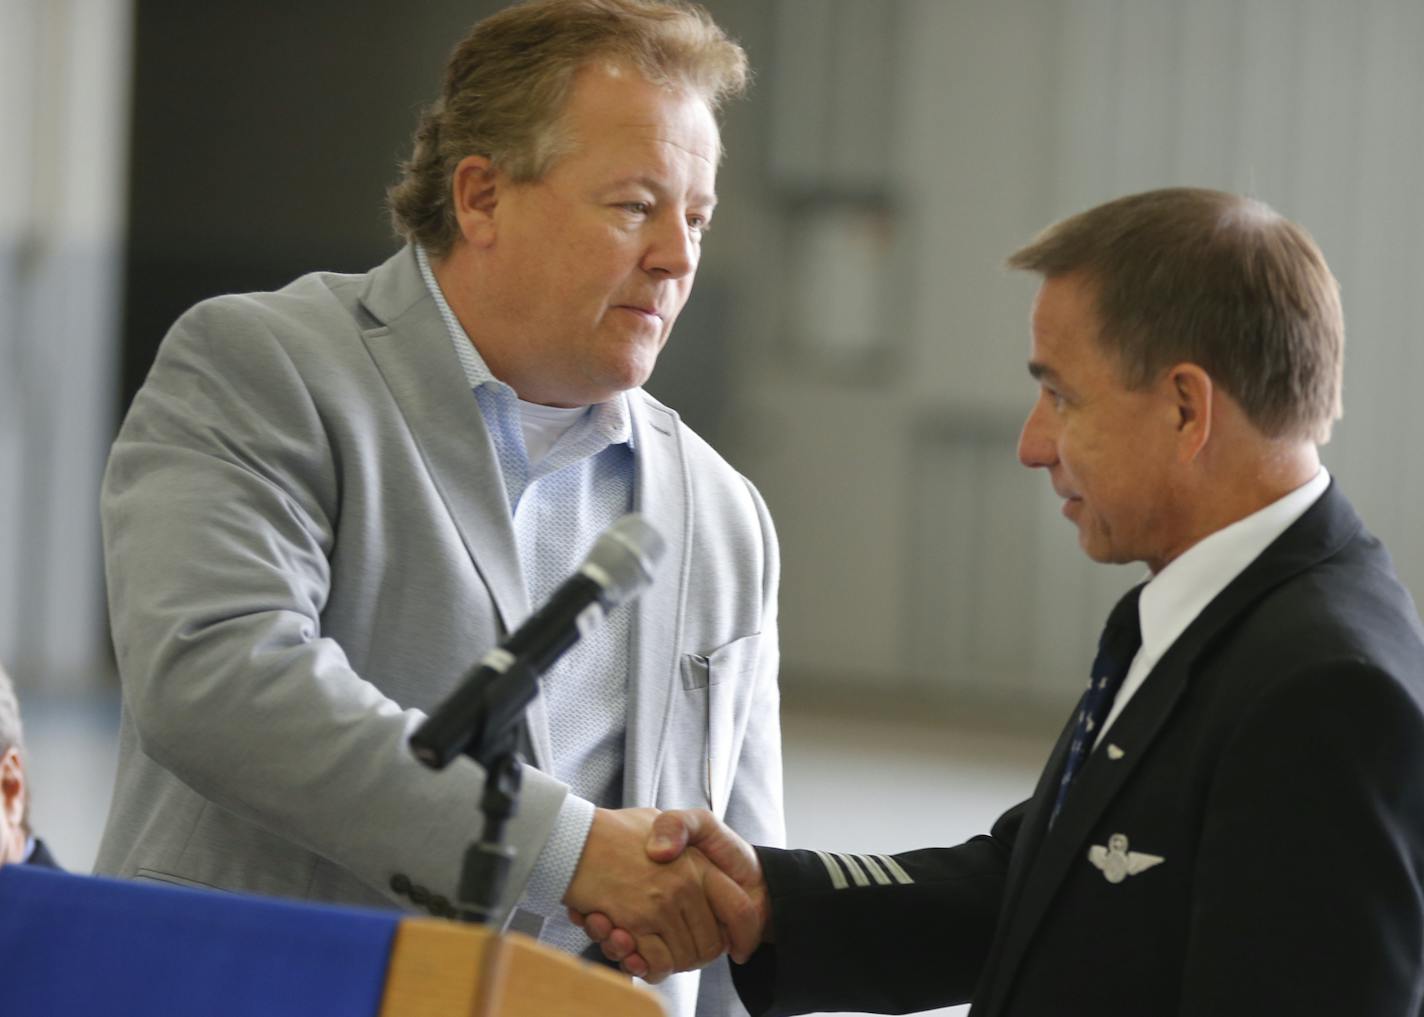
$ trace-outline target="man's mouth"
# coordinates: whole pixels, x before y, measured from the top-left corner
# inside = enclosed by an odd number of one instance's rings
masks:
[[[627,304],[618,305],[616,306],[654,321],[662,322],[664,316],[653,306],[647,306]]]

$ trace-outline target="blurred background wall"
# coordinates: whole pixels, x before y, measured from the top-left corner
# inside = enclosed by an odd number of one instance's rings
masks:
[[[0,659],[9,663],[21,686],[78,697],[105,688],[108,679],[96,504],[99,478],[119,396],[116,368],[121,339],[118,309],[121,305],[132,27],[130,5],[122,0],[0,0],[0,371]]]
[[[1424,60],[1424,7],[1415,0],[706,0],[715,17],[747,46],[759,77],[749,98],[727,110],[719,209],[695,292],[649,388],[676,407],[763,490],[785,547],[782,614],[788,717],[839,703],[892,732],[908,713],[945,730],[1021,730],[1038,746],[1076,693],[1101,617],[1136,572],[1086,563],[1046,481],[1017,465],[1013,444],[1034,390],[1024,370],[1032,281],[1001,270],[1002,257],[1052,220],[1124,192],[1181,183],[1258,195],[1314,232],[1342,283],[1349,331],[1345,411],[1325,458],[1415,590],[1424,590],[1424,475],[1413,389],[1421,372],[1419,281],[1424,277]],[[234,0],[0,0],[0,574],[0,658],[10,662],[30,710],[58,697],[112,697],[94,500],[107,444],[165,329],[185,306],[211,293],[279,285],[306,270],[364,271],[394,249],[381,206],[419,105],[433,96],[446,52],[468,24],[499,5],[488,0],[238,2]]]

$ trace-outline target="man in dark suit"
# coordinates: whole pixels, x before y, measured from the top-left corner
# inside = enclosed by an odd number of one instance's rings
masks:
[[[664,859],[693,842],[754,893],[755,908],[721,914],[733,937],[737,985],[753,1016],[843,1009],[900,1012],[973,1001],[973,1015],[1418,1015],[1424,984],[1424,642],[1414,602],[1316,454],[1339,414],[1343,332],[1337,285],[1309,235],[1258,202],[1207,190],[1170,189],[1118,199],[1053,226],[1008,262],[1044,277],[1034,310],[1030,372],[1040,386],[1018,446],[1023,464],[1046,470],[1086,553],[1097,562],[1145,562],[1151,575],[1114,610],[1082,702],[1054,748],[1032,799],[1006,812],[989,834],[952,848],[868,856],[748,848],[706,813],[665,813],[656,825],[649,853]],[[631,938],[597,917],[588,923],[629,970],[647,970]]]
[[[53,868],[59,867],[42,841],[32,835],[29,823],[29,795],[23,760],[23,735],[17,698],[9,675],[0,666],[0,865],[8,863],[25,863]]]

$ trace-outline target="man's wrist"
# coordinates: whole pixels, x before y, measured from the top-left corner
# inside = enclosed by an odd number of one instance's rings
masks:
[[[760,928],[760,941],[764,944],[775,943],[774,920],[772,905],[772,891],[768,876],[768,867],[765,863],[767,853],[762,847],[753,845],[753,850],[757,857],[757,865],[759,872],[759,884],[754,888],[749,888],[748,893],[757,912]]]

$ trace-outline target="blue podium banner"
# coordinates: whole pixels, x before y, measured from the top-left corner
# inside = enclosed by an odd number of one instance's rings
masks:
[[[5,972],[0,1011],[8,1017],[360,1017],[378,1016],[398,914],[77,876],[31,866],[0,866],[0,969]]]

